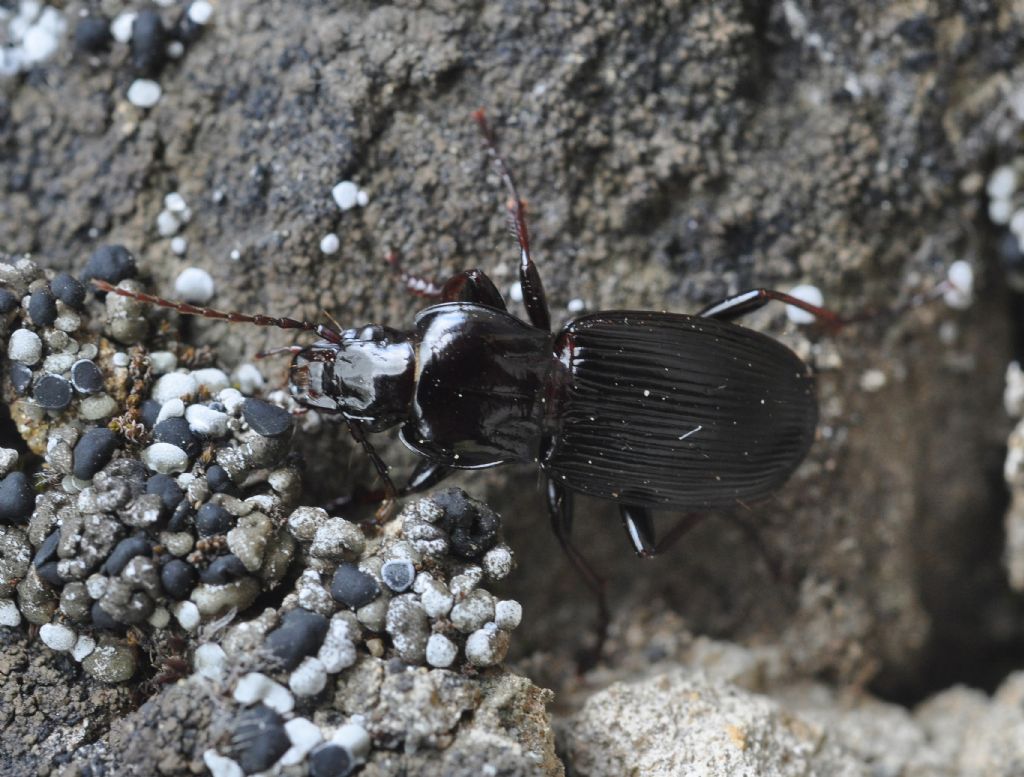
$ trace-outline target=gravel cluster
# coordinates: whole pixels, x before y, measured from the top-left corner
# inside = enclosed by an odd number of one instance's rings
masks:
[[[44,272],[28,258],[0,265],[0,338],[8,356],[2,389],[14,422],[31,451],[44,461],[37,473],[15,449],[0,449],[0,626],[37,625],[41,643],[80,662],[84,671],[105,683],[136,679],[147,658],[137,646],[185,637],[193,673],[211,682],[235,709],[229,742],[204,757],[213,774],[247,774],[308,761],[311,774],[344,776],[364,762],[373,740],[395,745],[395,735],[378,736],[364,718],[374,710],[356,710],[342,723],[309,720],[321,695],[332,693],[343,672],[367,661],[434,672],[475,674],[503,661],[523,610],[517,601],[500,599],[484,587],[510,574],[513,554],[500,540],[500,517],[456,488],[409,503],[390,524],[366,526],[301,502],[301,476],[289,454],[296,423],[289,407],[242,393],[218,367],[197,364],[150,319],[158,314],[133,299],[93,293],[89,277],[142,290],[133,256],[122,246],[103,246],[93,254],[80,278]],[[279,606],[240,619],[262,593],[278,589]],[[283,391],[269,397],[287,405]]]

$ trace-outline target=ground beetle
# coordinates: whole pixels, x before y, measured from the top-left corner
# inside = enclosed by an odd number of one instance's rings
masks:
[[[520,248],[519,276],[529,323],[512,315],[492,281],[478,269],[461,272],[442,285],[405,275],[409,288],[438,301],[418,313],[411,332],[374,325],[355,330],[285,318],[221,312],[118,288],[93,280],[101,289],[192,315],[314,332],[323,338],[310,346],[279,349],[293,353],[290,388],[301,405],[340,415],[374,464],[391,497],[418,492],[436,485],[453,470],[483,468],[514,461],[536,462],[544,473],[551,522],[563,549],[598,596],[605,619],[601,582],[571,541],[572,495],[577,492],[617,502],[631,543],[640,556],[652,556],[698,521],[692,512],[658,542],[650,513],[657,509],[695,511],[728,506],[767,495],[787,480],[812,445],[818,416],[813,375],[800,358],[776,340],[730,322],[775,300],[799,307],[835,328],[846,322],[833,313],[776,290],[757,289],[722,300],[693,315],[643,311],[604,311],[581,316],[554,333],[540,276],[531,257],[524,206],[482,111],[473,114],[509,195],[510,221]],[[422,458],[405,487],[397,489],[366,434],[399,425],[402,441]]]

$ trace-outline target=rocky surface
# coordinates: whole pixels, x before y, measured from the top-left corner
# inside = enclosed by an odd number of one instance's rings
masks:
[[[171,591],[206,591],[195,604],[208,620],[273,588],[264,522],[248,513],[222,535],[235,559],[209,572],[260,582],[196,581],[184,570],[156,583],[143,560],[101,575],[122,581],[99,596],[121,620],[137,617],[185,642],[135,646],[117,634],[73,650],[95,616],[67,561],[74,555],[104,564],[123,537],[123,519],[66,530],[48,547],[62,504],[25,523],[26,490],[14,470],[39,473],[42,456],[64,476],[83,479],[137,452],[124,425],[118,449],[39,422],[71,411],[97,429],[122,414],[130,396],[153,391],[160,371],[186,375],[213,365],[243,394],[269,396],[286,382],[284,363],[249,364],[259,349],[296,341],[287,333],[198,320],[179,325],[130,303],[89,303],[111,338],[147,345],[151,375],[99,348],[88,360],[120,372],[122,390],[96,391],[65,357],[69,344],[46,330],[73,331],[79,291],[52,272],[79,272],[103,245],[88,272],[226,308],[313,318],[324,308],[347,324],[375,321],[406,327],[422,303],[405,295],[383,257],[395,251],[407,270],[435,277],[478,265],[513,297],[516,253],[503,229],[503,198],[468,114],[486,105],[528,203],[536,253],[558,322],[579,311],[626,306],[687,311],[745,287],[814,284],[843,313],[894,308],[940,284],[953,260],[967,260],[979,282],[976,303],[964,310],[937,303],[850,327],[835,337],[792,325],[771,305],[750,319],[809,359],[819,372],[820,435],[807,461],[773,498],[704,524],[661,559],[643,564],[631,556],[611,506],[581,500],[576,528],[620,615],[652,600],[685,616],[686,630],[658,632],[645,617],[624,621],[594,673],[575,680],[574,655],[591,639],[593,605],[552,542],[532,469],[509,467],[455,481],[499,511],[521,567],[493,595],[524,604],[511,659],[536,685],[554,688],[557,719],[581,730],[559,753],[571,764],[596,764],[630,738],[599,737],[575,717],[593,691],[614,680],[640,683],[595,697],[591,711],[615,698],[658,704],[657,685],[700,688],[704,706],[666,707],[713,724],[735,703],[746,729],[774,744],[720,763],[774,764],[780,748],[821,741],[835,763],[890,764],[834,714],[854,687],[906,704],[933,699],[893,729],[910,764],[944,756],[935,774],[1015,774],[1012,698],[1022,639],[1019,505],[1007,515],[1009,582],[1002,561],[1005,494],[1000,475],[1010,423],[1000,407],[1006,363],[1020,352],[1012,287],[1020,268],[1018,194],[996,172],[1015,167],[1022,122],[1022,11],[1012,3],[679,3],[403,4],[362,8],[243,0],[150,7],[107,1],[0,5],[0,251],[16,263],[26,251],[49,273],[49,291],[4,276],[5,399],[15,419],[4,426],[0,464],[0,659],[4,676],[0,751],[16,772],[37,769],[88,740],[68,770],[147,759],[124,732],[172,720],[157,771],[201,770],[205,751],[232,755],[233,689],[216,691],[228,711],[222,727],[207,725],[217,708],[193,709],[172,680],[193,673],[200,634],[148,622]],[[557,772],[536,687],[523,685],[509,704],[536,725],[476,729],[484,708],[503,726],[502,692],[480,681],[473,714],[425,755],[375,746],[363,771],[390,774],[412,767],[471,771],[488,751],[507,773]],[[372,480],[370,468],[332,424],[295,434],[304,485],[277,494],[292,506],[322,504]],[[452,651],[437,639],[432,652],[414,599],[445,599],[427,587],[388,594],[396,612],[378,612],[384,642],[360,647],[364,661],[383,646],[417,665]],[[745,668],[775,700],[752,698],[672,667],[644,681],[645,661],[704,667],[692,633],[714,635],[716,661]],[[150,473],[195,466],[188,439],[145,445]],[[334,569],[319,568],[320,589],[296,575],[287,610],[325,605]],[[115,472],[109,499],[125,485],[134,501],[132,534],[159,508],[136,493],[132,473]],[[165,674],[170,686],[100,687],[95,678]],[[806,705],[774,691],[809,679],[830,683]],[[961,727],[967,709],[994,738],[938,738]],[[216,389],[187,420],[217,428]],[[44,375],[55,375],[19,413],[16,395]],[[245,418],[238,407],[221,441],[234,451]],[[169,366],[154,336],[181,343],[180,366]],[[398,469],[412,464],[398,444],[381,451]],[[344,556],[343,545],[312,537],[308,547]],[[346,724],[330,715],[315,723],[325,736]],[[272,629],[259,601],[247,621]],[[735,741],[692,739],[710,753]],[[217,483],[241,463],[225,453]],[[792,729],[793,719],[821,726],[822,735]],[[960,681],[998,693],[946,691]],[[131,280],[125,253],[133,254],[144,277]],[[181,390],[165,382],[158,412]],[[93,504],[83,515],[114,515],[112,505]],[[307,664],[299,688],[317,686]],[[452,670],[416,668],[409,677]],[[1019,489],[1014,460],[1006,476]]]

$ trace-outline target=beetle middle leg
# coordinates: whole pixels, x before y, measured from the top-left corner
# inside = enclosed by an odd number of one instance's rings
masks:
[[[714,318],[720,320],[731,321],[757,310],[772,301],[779,301],[799,308],[815,316],[831,329],[838,330],[850,322],[832,311],[811,304],[786,293],[770,289],[760,288],[729,297],[709,305],[696,314],[701,317]]]
[[[705,513],[689,513],[683,516],[670,531],[659,540],[656,535],[653,520],[648,508],[634,505],[622,504],[620,510],[622,522],[637,555],[643,558],[651,558],[664,552],[705,518]]]

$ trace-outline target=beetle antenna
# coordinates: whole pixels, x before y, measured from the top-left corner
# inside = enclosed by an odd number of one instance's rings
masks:
[[[297,329],[313,332],[331,342],[340,342],[340,333],[323,325],[284,317],[273,317],[260,314],[250,315],[232,311],[226,312],[204,307],[197,306],[115,286],[104,280],[94,278],[90,280],[97,289],[156,306],[175,310],[183,314],[238,323],[248,323],[260,326],[284,329]]]
[[[511,201],[509,208],[514,235],[520,243],[523,251],[528,257],[530,253],[529,234],[525,214],[525,205],[519,194],[513,175],[497,148],[496,138],[483,109],[477,109],[472,115],[478,126],[494,164],[509,193]]]

